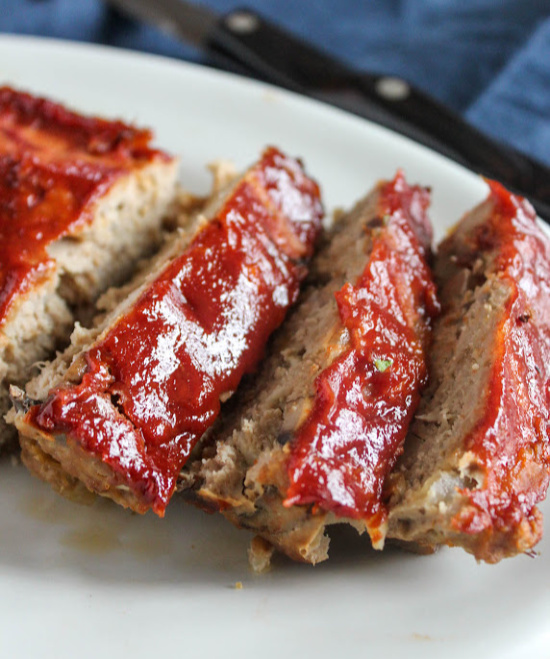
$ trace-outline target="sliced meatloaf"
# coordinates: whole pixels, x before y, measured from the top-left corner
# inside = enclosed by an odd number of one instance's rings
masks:
[[[0,89],[0,449],[15,436],[13,428],[5,423],[4,416],[9,408],[8,388],[11,383],[21,385],[29,379],[35,362],[51,355],[56,347],[67,342],[75,320],[102,291],[127,277],[140,257],[150,252],[160,240],[162,219],[175,193],[176,159],[150,147],[151,133],[124,123],[75,114],[52,102],[4,87]]]
[[[254,370],[263,353],[267,338],[282,321],[290,305],[294,304],[321,227],[322,210],[317,183],[307,177],[300,163],[271,147],[230,189],[218,194],[195,220],[195,234],[184,233],[154,261],[147,276],[140,276],[135,289],[108,313],[98,328],[75,331],[72,346],[27,386],[26,392],[11,390],[16,404],[15,423],[19,431],[25,465],[64,493],[76,493],[82,486],[141,513],[151,508],[162,516],[176,484],[177,476],[198,440],[206,433],[218,415],[220,403],[232,395],[243,375]]]
[[[388,537],[429,546],[443,544],[462,546],[480,560],[491,562],[531,549],[542,536],[542,516],[535,505],[546,496],[550,474],[549,427],[550,413],[550,241],[537,225],[533,210],[527,202],[506,192],[499,184],[491,183],[488,199],[466,216],[440,246],[435,271],[444,312],[434,325],[434,341],[431,353],[431,379],[405,445],[405,451],[390,481],[387,494],[391,495]]]
[[[401,173],[392,182],[383,182],[337,223],[335,231],[313,262],[311,282],[299,304],[277,336],[262,369],[231,402],[231,410],[205,442],[199,455],[183,469],[179,485],[185,497],[207,509],[220,510],[232,523],[251,530],[294,559],[315,563],[327,557],[328,540],[325,525],[344,520],[369,533],[374,544],[382,544],[388,515],[382,496],[383,483],[402,449],[403,440],[426,380],[426,358],[431,318],[438,308],[427,262],[432,234],[426,214],[429,198],[428,190],[407,184]]]

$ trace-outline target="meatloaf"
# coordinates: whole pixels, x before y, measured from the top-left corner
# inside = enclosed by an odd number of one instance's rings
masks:
[[[430,193],[421,187],[408,185],[400,172],[392,182],[382,182],[337,223],[335,230],[313,262],[311,280],[300,303],[273,342],[269,356],[260,371],[232,401],[230,411],[202,445],[200,454],[183,469],[179,486],[185,497],[203,508],[221,511],[232,523],[251,530],[294,559],[314,563],[327,558],[328,541],[325,525],[345,521],[368,533],[376,546],[383,542],[388,514],[382,496],[383,483],[402,450],[404,437],[426,381],[426,353],[429,343],[431,318],[439,309],[427,260],[430,254],[431,230],[426,213]]]
[[[125,299],[109,312],[101,324],[90,331],[76,330],[71,347],[27,386],[26,394],[13,388],[16,411],[13,419],[19,431],[25,465],[64,493],[77,494],[82,485],[140,513],[150,509],[162,516],[175,487],[178,474],[199,439],[208,431],[219,413],[220,403],[232,395],[243,375],[254,370],[263,353],[267,339],[295,301],[321,227],[323,213],[317,184],[304,173],[301,163],[270,147],[258,162],[225,192],[216,195],[195,222],[195,234],[183,233],[152,265],[149,273]]]
[[[520,197],[511,195],[497,183],[490,183],[490,196],[462,220],[440,246],[435,267],[443,311],[434,328],[431,356],[431,379],[407,439],[404,452],[388,484],[390,503],[388,537],[430,547],[441,544],[461,546],[480,560],[491,562],[531,549],[542,536],[542,516],[535,505],[546,496],[550,474],[549,426],[550,414],[550,241],[537,225],[533,208]]]
[[[177,161],[150,146],[151,132],[124,123],[75,114],[52,102],[4,87],[0,91],[0,448],[11,442],[16,433],[3,419],[9,408],[8,386],[13,383],[21,385],[31,377],[33,363],[53,354],[55,347],[67,342],[75,320],[102,291],[127,277],[138,259],[160,242],[162,219],[175,192]]]

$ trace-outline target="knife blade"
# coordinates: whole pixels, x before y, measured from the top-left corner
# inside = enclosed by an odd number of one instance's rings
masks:
[[[249,75],[342,108],[400,133],[456,161],[479,174],[498,180],[513,191],[529,198],[541,218],[550,223],[550,168],[511,147],[491,139],[466,122],[456,113],[404,80],[389,76],[357,71],[248,9],[240,9],[221,15],[202,5],[197,5],[181,0],[106,0],[126,14],[164,30],[200,48],[213,66]]]

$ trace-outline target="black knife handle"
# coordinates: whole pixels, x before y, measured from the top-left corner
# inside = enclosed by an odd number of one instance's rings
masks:
[[[222,18],[210,37],[209,50],[216,57],[226,57],[238,62],[259,78],[307,95],[325,100],[394,129],[450,157],[478,173],[500,181],[510,189],[528,197],[542,218],[550,221],[550,169],[516,150],[496,142],[467,123],[459,116],[431,97],[401,80],[382,75],[360,73],[262,18],[253,11],[243,9],[233,11]]]

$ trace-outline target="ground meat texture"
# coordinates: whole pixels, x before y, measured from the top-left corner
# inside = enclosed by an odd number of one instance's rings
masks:
[[[464,547],[479,560],[493,562],[531,549],[542,536],[542,516],[535,505],[546,496],[550,472],[549,428],[550,300],[550,243],[536,223],[534,211],[526,201],[509,193],[497,183],[490,183],[490,196],[462,220],[440,246],[435,266],[444,311],[434,327],[430,385],[425,393],[402,456],[389,485],[390,504],[389,537],[429,547],[444,544]]]
[[[180,470],[196,443],[218,417],[220,402],[231,396],[243,375],[255,369],[271,332],[281,323],[287,310],[295,301],[321,227],[322,211],[318,185],[304,173],[301,163],[270,147],[258,162],[224,192],[218,194],[202,212],[193,235],[183,235],[173,243],[171,251],[156,259],[147,278],[87,336],[75,337],[71,350],[47,368],[38,381],[28,384],[29,410],[16,390],[13,394],[19,409],[15,418],[24,448],[24,461],[33,444],[60,464],[60,469],[92,490],[142,513],[150,508],[163,516]],[[43,477],[53,472],[40,469],[35,447],[27,464]]]
[[[177,160],[150,146],[152,132],[120,122],[79,115],[52,102],[4,87],[0,89],[0,449],[14,445],[15,429],[3,420],[10,406],[8,390],[10,384],[23,385],[36,371],[34,363],[54,354],[55,349],[67,344],[75,321],[87,317],[97,297],[110,286],[119,284],[131,274],[140,258],[150,253],[161,241],[163,219],[175,195]]]
[[[438,307],[428,265],[431,231],[426,212],[430,194],[425,189],[408,185],[400,172],[393,181],[380,183],[375,190],[340,220],[313,263],[311,281],[298,306],[276,338],[263,368],[231,405],[231,410],[205,443],[201,455],[182,472],[180,486],[185,496],[204,508],[217,509],[238,526],[250,529],[293,558],[314,563],[327,557],[328,539],[324,531],[327,524],[344,521],[368,532],[379,547],[383,542],[387,515],[382,495],[383,483],[401,451],[405,434],[426,379],[426,357],[431,319]]]

